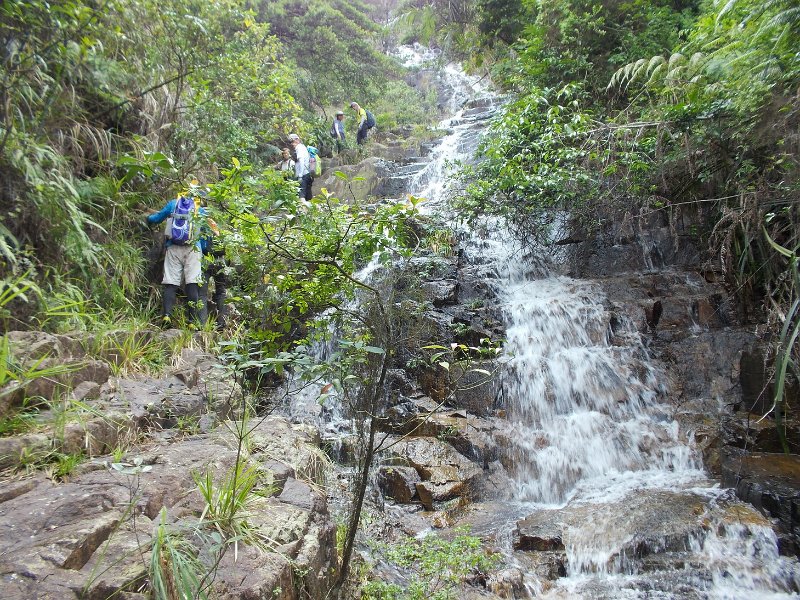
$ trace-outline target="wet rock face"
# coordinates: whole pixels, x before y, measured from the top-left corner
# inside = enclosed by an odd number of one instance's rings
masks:
[[[641,572],[649,569],[669,571],[680,565],[703,564],[691,553],[702,551],[693,541],[710,528],[724,537],[727,527],[769,528],[769,522],[753,508],[723,497],[709,507],[707,499],[689,492],[669,492],[653,490],[641,490],[624,500],[599,504],[569,504],[562,509],[540,510],[517,523],[513,540],[515,550],[536,555],[543,553],[550,561],[555,556],[565,566],[565,571],[553,570],[550,574],[557,576],[609,569],[613,572]],[[575,534],[582,531],[581,523],[594,522],[604,533],[603,538],[582,538]]]
[[[412,467],[392,466],[380,467],[378,474],[378,484],[384,495],[398,503],[405,504],[412,502],[417,496],[417,484],[421,483],[422,479],[416,469]]]
[[[483,472],[481,468],[460,454],[449,444],[433,438],[412,438],[398,443],[392,450],[395,454],[414,468],[422,480],[415,483],[415,488],[421,502],[426,509],[433,510],[434,504],[459,497],[469,498]]]
[[[617,220],[598,235],[573,243],[569,270],[576,276],[594,279],[602,288],[612,313],[610,329],[612,343],[625,344],[632,329],[642,335],[648,353],[665,384],[661,391],[679,424],[682,437],[693,439],[708,471],[728,486],[734,487],[739,497],[779,520],[781,531],[781,551],[796,554],[800,548],[795,517],[800,479],[800,463],[771,453],[783,452],[773,418],[758,419],[772,407],[773,392],[770,380],[767,348],[756,327],[744,323],[743,312],[715,275],[704,267],[689,228],[701,224],[697,216],[686,215],[680,223],[669,224],[658,218]],[[800,428],[789,415],[785,434],[792,452],[800,448]],[[789,402],[793,404],[796,390],[789,389]]]
[[[793,455],[776,454],[759,452],[727,452],[723,458],[721,468],[723,485],[734,488],[738,496],[771,517],[777,519],[781,525],[780,548],[782,554],[800,554],[800,457]]]
[[[701,258],[696,236],[691,234],[691,218],[670,226],[666,216],[662,213],[643,218],[630,215],[610,221],[605,230],[576,244],[572,266],[581,277],[600,278],[632,272],[650,272],[670,267],[691,268],[699,265]]]
[[[192,475],[211,470],[220,483],[236,459],[235,441],[228,429],[222,428],[210,434],[163,446],[139,455],[148,470],[130,476],[102,466],[59,486],[42,478],[27,479],[4,487],[0,499],[0,585],[4,598],[105,598],[139,590],[148,578],[151,535],[165,509],[168,523],[176,531],[181,530],[189,542],[198,543],[191,533],[205,506]],[[228,598],[277,597],[292,600],[302,597],[323,597],[335,565],[335,526],[328,515],[326,497],[319,492],[318,481],[296,479],[298,473],[315,473],[312,457],[318,452],[310,446],[308,433],[279,418],[268,418],[257,427],[257,436],[268,451],[267,455],[256,449],[248,460],[262,470],[257,489],[269,497],[252,497],[248,506],[248,520],[266,538],[278,544],[266,551],[239,543],[238,560],[234,561],[232,550],[225,555],[213,583],[215,596]],[[263,466],[277,460],[291,467],[281,481]],[[279,437],[278,445],[262,442]]]
[[[405,327],[409,332],[406,346],[397,349],[397,359],[400,364],[419,361],[421,346],[435,344],[447,348],[454,344],[459,344],[472,348],[485,348],[488,342],[501,340],[503,336],[502,316],[496,308],[491,289],[478,279],[479,275],[460,253],[452,256],[424,256],[413,258],[406,272],[397,277],[395,288],[410,306],[405,312]],[[416,365],[412,371],[421,391],[438,403],[446,402],[448,406],[464,409],[476,415],[490,415],[497,409],[498,383],[492,374],[497,368],[495,361],[478,357],[476,351],[471,351],[474,355],[467,369],[460,369],[455,363],[449,371],[436,365]]]

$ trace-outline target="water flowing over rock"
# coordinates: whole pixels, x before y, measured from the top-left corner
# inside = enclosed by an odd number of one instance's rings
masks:
[[[378,518],[365,520],[364,533],[392,541],[438,529],[446,538],[466,524],[503,562],[488,578],[466,582],[460,598],[656,599],[737,599],[799,597],[797,501],[800,496],[800,465],[794,456],[782,456],[774,424],[758,418],[770,409],[764,343],[743,320],[723,286],[699,262],[699,251],[688,232],[660,217],[627,218],[593,235],[568,229],[569,215],[562,215],[559,247],[535,248],[516,242],[500,223],[490,223],[483,235],[461,229],[449,254],[416,257],[391,276],[405,316],[395,325],[408,334],[394,351],[384,410],[375,416],[385,450],[378,454],[369,501]],[[36,377],[23,388],[0,390],[0,417],[18,407],[24,395],[38,394],[47,429],[0,439],[0,468],[19,468],[27,460],[53,452],[82,453],[89,458],[62,484],[41,475],[5,481],[0,489],[0,585],[3,598],[142,598],[153,535],[163,517],[169,526],[191,532],[206,508],[193,476],[209,471],[219,481],[238,457],[233,429],[241,416],[242,389],[209,353],[184,349],[167,375],[126,377],[121,347],[131,334],[124,332],[82,337],[10,331],[7,339],[23,365],[66,366],[57,376]],[[268,541],[266,549],[243,544],[221,558],[212,591],[218,598],[325,598],[337,565],[336,526],[328,504],[348,504],[347,482],[358,459],[358,438],[341,406],[319,405],[319,388],[294,394],[286,416],[261,419],[248,435],[247,463],[259,472],[257,495],[248,507],[247,521]],[[422,211],[450,220],[446,201],[453,191],[447,160],[473,161],[476,145],[501,101],[454,65],[434,69],[435,54],[416,47],[398,51],[418,68],[409,78],[420,89],[437,89],[442,109],[455,116],[442,122],[443,140],[406,147],[399,132],[370,143],[375,156],[351,165],[333,159],[314,187],[360,202],[413,195],[427,198]],[[479,346],[487,339],[504,342],[500,357],[476,360],[468,367],[411,364],[420,343]],[[60,420],[46,408],[61,397],[92,409],[78,419]],[[112,467],[109,453],[144,434],[148,442]],[[131,340],[167,344],[172,332],[141,331]],[[326,479],[327,458],[319,446],[342,462],[335,478]],[[351,181],[333,175],[340,169]]]
[[[745,372],[759,373],[746,358],[756,352],[760,342],[743,325],[726,291],[700,267],[698,247],[664,218],[626,219],[594,235],[568,230],[566,214],[558,236],[571,242],[551,248],[522,247],[497,223],[487,236],[464,236],[457,275],[426,286],[436,310],[428,313],[432,331],[454,331],[456,323],[476,324],[457,315],[467,299],[487,302],[500,317],[505,342],[504,371],[476,403],[467,399],[454,405],[493,419],[505,416],[506,426],[491,424],[486,445],[470,443],[478,452],[468,457],[484,467],[483,474],[470,477],[473,468],[449,463],[443,448],[422,437],[405,442],[392,463],[412,465],[424,481],[416,484],[418,499],[427,510],[437,509],[437,493],[448,519],[431,518],[432,525],[469,524],[487,543],[506,552],[508,570],[492,587],[498,597],[595,598],[716,598],[793,597],[800,592],[800,569],[795,559],[781,556],[773,524],[764,514],[783,521],[780,550],[793,552],[794,463],[772,473],[752,461],[734,463],[724,451],[726,438],[742,445],[755,436],[767,448],[768,429],[736,426],[729,409],[744,406]],[[481,134],[482,123],[495,101],[470,104],[446,125],[453,131],[432,154],[465,155]],[[439,200],[447,195],[444,173],[433,161],[409,183],[409,189]],[[420,390],[435,404],[453,404],[452,392],[439,372],[428,370],[415,373]],[[512,475],[494,494],[472,483],[489,475],[494,460]],[[421,422],[424,413],[412,398],[394,406],[394,422]],[[414,434],[436,433],[439,442],[456,440],[437,424],[448,418],[435,409]],[[707,469],[760,509],[761,513],[718,487]],[[455,496],[475,502],[452,511],[445,498]],[[435,200],[425,210],[446,212]],[[428,75],[421,71],[418,77],[422,86]],[[434,476],[439,484],[424,485]]]

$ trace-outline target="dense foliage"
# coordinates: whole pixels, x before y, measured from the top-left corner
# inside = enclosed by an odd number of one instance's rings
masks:
[[[276,0],[269,2],[257,2],[260,20],[270,23],[270,30],[283,44],[288,55],[293,56],[296,62],[299,94],[306,106],[326,107],[330,103],[369,102],[378,96],[385,81],[386,73],[392,69],[391,62],[370,40],[380,30],[371,18],[371,8],[359,0],[313,0],[301,3],[290,0]]]
[[[379,548],[389,563],[400,567],[408,581],[407,586],[401,586],[396,583],[390,584],[379,580],[369,581],[362,586],[362,600],[450,600],[458,597],[463,591],[459,588],[465,581],[478,579],[493,568],[498,562],[499,556],[488,554],[482,547],[480,538],[470,535],[463,529],[457,529],[457,535],[451,540],[446,540],[432,534],[416,539],[410,539],[389,547]]]
[[[149,233],[142,226],[143,215],[159,208],[194,176],[210,184],[220,178],[219,170],[236,158],[260,170],[272,163],[277,146],[284,146],[287,133],[295,131],[313,142],[328,138],[323,108],[381,95],[387,124],[419,119],[424,100],[403,82],[399,67],[378,50],[380,31],[370,18],[370,7],[355,0],[318,1],[304,4],[237,0],[210,3],[193,0],[177,0],[166,5],[150,0],[65,0],[54,2],[13,0],[0,5],[0,43],[3,47],[0,81],[0,292],[5,292],[5,327],[90,328],[123,315],[152,318],[156,306],[154,288],[147,285]],[[262,188],[266,196],[280,193],[282,181],[275,181]],[[26,287],[28,294],[11,293]]]

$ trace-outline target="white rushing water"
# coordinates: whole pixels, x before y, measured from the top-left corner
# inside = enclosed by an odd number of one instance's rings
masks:
[[[778,556],[776,536],[768,525],[726,519],[725,507],[737,502],[707,478],[696,450],[680,431],[666,404],[667,378],[652,365],[635,325],[616,322],[612,331],[605,297],[597,284],[563,276],[554,261],[522,252],[507,232],[497,228],[487,236],[475,237],[466,246],[467,260],[485,265],[506,318],[505,371],[502,386],[507,405],[515,483],[510,514],[524,515],[551,510],[562,522],[567,574],[553,584],[526,573],[528,597],[565,598],[698,598],[743,599],[796,597],[800,576],[796,561]],[[434,150],[431,162],[412,179],[408,192],[428,199],[426,210],[446,215],[445,202],[449,196],[450,161],[470,161],[497,101],[476,78],[467,77],[457,66],[447,65],[444,77],[453,90],[451,106],[460,106],[469,98],[477,108],[462,110],[440,124],[450,132]],[[397,54],[408,65],[423,69],[439,56],[419,47],[402,47]],[[645,546],[648,553],[666,557],[646,564],[640,555]],[[704,527],[691,527],[702,520]]]

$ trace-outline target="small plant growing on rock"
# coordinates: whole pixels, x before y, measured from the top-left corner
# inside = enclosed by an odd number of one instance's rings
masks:
[[[466,529],[459,529],[460,533],[452,540],[446,540],[435,535],[430,535],[420,539],[411,538],[396,545],[383,547],[383,553],[387,561],[400,568],[409,579],[405,587],[380,581],[368,581],[362,587],[362,600],[450,600],[459,596],[459,589],[464,585],[485,579],[486,573],[498,564],[499,556],[494,554],[487,554],[481,547],[481,541],[479,537],[469,535]]]
[[[22,410],[7,415],[0,419],[0,437],[4,437],[23,433],[27,432],[36,427],[36,419],[38,411],[23,406]]]
[[[254,498],[272,495],[275,489],[271,486],[258,488],[262,473],[257,466],[247,464],[246,458],[240,456],[234,465],[220,482],[215,483],[211,470],[207,470],[203,475],[194,474],[194,479],[206,505],[200,519],[200,525],[205,520],[228,542],[234,545],[234,557],[238,556],[239,541],[246,545],[264,548],[272,542],[257,527],[253,527],[248,520],[249,510]]]
[[[201,588],[201,573],[205,572],[197,557],[197,551],[181,534],[169,528],[166,522],[166,510],[162,508],[160,524],[154,530],[149,571],[150,579],[150,590],[155,600],[193,599],[195,598],[204,599],[208,596]]]
[[[453,230],[449,228],[443,227],[432,230],[424,239],[424,247],[428,249],[433,253],[442,256],[449,257],[454,255],[457,244]]]
[[[81,464],[85,459],[84,453],[76,453],[66,454],[55,452],[52,455],[53,461],[46,469],[51,479],[57,480],[61,480],[65,479],[71,475],[80,463]]]

